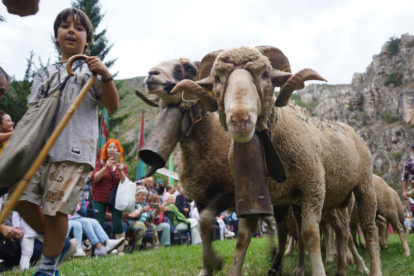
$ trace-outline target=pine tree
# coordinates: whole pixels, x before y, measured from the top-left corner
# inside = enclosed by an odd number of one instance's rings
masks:
[[[34,64],[33,59],[35,55],[33,51],[32,51],[29,58],[27,60],[27,69],[26,69],[23,81],[15,81],[11,82],[6,93],[0,102],[0,110],[3,110],[11,116],[12,120],[16,123],[18,122],[27,110],[27,98],[30,93],[31,86],[33,81],[34,74],[39,68]]]
[[[97,30],[101,22],[104,17],[104,14],[101,14],[101,5],[99,4],[99,0],[78,0],[72,2],[72,6],[76,8],[80,9],[86,13],[91,21],[95,31],[94,36],[94,40],[91,46],[89,46],[89,52],[91,56],[98,56],[103,62],[107,55],[112,48],[114,44],[108,45],[108,40],[106,36],[107,29],[105,29],[98,33],[97,34]],[[108,61],[105,61],[105,65],[109,68],[114,64],[117,59],[113,59]]]

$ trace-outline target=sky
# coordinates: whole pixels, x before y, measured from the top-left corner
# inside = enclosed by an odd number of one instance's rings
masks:
[[[118,72],[117,79],[125,79],[140,76],[145,76],[151,67],[162,61],[181,57],[200,61],[204,55],[212,51],[243,46],[272,45],[282,50],[289,60],[293,73],[307,67],[317,71],[328,80],[328,84],[351,84],[353,74],[365,72],[374,55],[379,54],[384,43],[392,37],[399,37],[406,33],[414,34],[414,2],[410,0],[347,0],[296,0],[288,1],[266,0],[160,0],[154,1],[132,0],[101,0],[102,11],[105,15],[97,31],[107,28],[107,38],[114,45],[107,58],[118,58],[110,72]],[[44,63],[57,61],[57,54],[51,39],[53,32],[53,22],[60,11],[71,6],[71,0],[40,0],[40,10],[36,15],[24,17],[8,14],[4,5],[0,2],[0,13],[7,21],[0,24],[0,65],[17,80],[22,80],[31,51],[35,52],[35,60],[38,64],[39,57]]]

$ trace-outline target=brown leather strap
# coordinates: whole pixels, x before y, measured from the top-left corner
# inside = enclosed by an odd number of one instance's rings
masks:
[[[207,111],[207,110],[202,101],[199,101],[198,103],[193,106],[183,114],[183,119],[181,125],[181,129],[184,134],[186,137],[190,136],[192,130],[195,124],[196,124],[203,120]]]
[[[277,152],[275,147],[272,142],[268,130],[264,130],[256,132],[261,142],[265,155],[265,159],[267,167],[269,173],[276,181],[280,183],[285,182],[287,178],[286,175],[283,164]]]

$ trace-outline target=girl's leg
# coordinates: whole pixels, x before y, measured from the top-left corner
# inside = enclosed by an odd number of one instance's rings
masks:
[[[83,234],[82,225],[80,221],[77,220],[79,219],[69,219],[69,233],[71,228],[72,230],[73,236],[77,241],[79,247],[82,243],[82,236]]]
[[[162,229],[161,236],[160,245],[166,246],[170,246],[170,227],[168,223],[161,223],[158,225],[156,225],[156,229]]]
[[[81,218],[84,220],[88,220],[92,227],[99,241],[104,244],[109,238],[108,236],[102,227],[96,219],[90,218]]]
[[[224,240],[224,236],[226,229],[225,223],[224,223],[222,219],[216,219],[217,223],[218,221],[220,232],[220,240]]]
[[[193,245],[197,244],[202,243],[202,241],[201,239],[199,225],[196,219],[191,218],[187,219],[191,222],[191,237],[192,243]]]
[[[28,269],[30,266],[30,260],[33,254],[34,244],[35,238],[33,237],[28,237],[30,238],[24,237],[21,242],[21,252],[20,265],[20,269],[23,270]]]
[[[77,220],[82,224],[82,228],[85,234],[89,240],[92,246],[95,246],[100,243],[100,241],[95,233],[95,232],[89,220],[82,218],[78,218]]]

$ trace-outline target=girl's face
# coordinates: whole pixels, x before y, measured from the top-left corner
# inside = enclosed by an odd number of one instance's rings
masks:
[[[6,115],[4,115],[2,119],[2,123],[0,124],[0,128],[1,128],[0,132],[6,133],[11,132],[13,131],[14,123],[11,118],[7,113]]]
[[[114,157],[115,153],[118,152],[118,149],[115,143],[110,143],[107,148],[107,152],[108,158]]]
[[[135,199],[137,203],[142,203],[146,200],[147,196],[145,193],[139,193],[139,194],[135,196]]]

